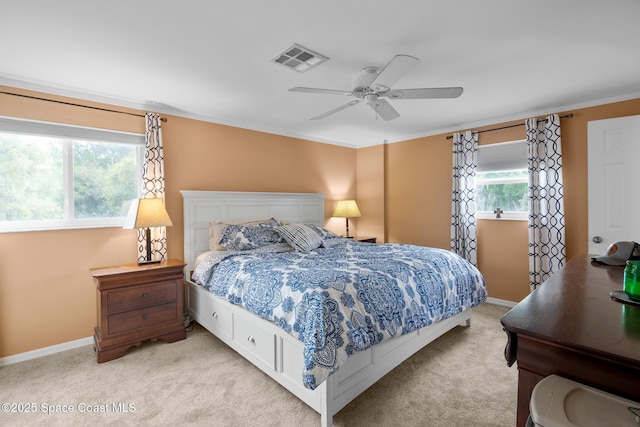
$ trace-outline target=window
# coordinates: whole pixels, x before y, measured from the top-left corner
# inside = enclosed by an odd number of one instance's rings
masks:
[[[494,211],[498,208],[502,210],[501,217],[509,219],[528,219],[528,201],[527,196],[528,183],[527,150],[526,141],[515,141],[513,142],[487,145],[478,147],[478,164],[476,178],[476,206],[477,218],[485,219],[490,218],[496,218]]]
[[[0,180],[0,231],[17,231],[116,226],[122,226],[131,200],[138,197],[141,179],[142,161],[144,154],[144,135],[39,122],[0,118],[0,169],[2,173]]]

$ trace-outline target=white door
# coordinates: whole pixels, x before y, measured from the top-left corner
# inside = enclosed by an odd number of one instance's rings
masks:
[[[612,242],[633,240],[640,243],[640,116],[630,116],[618,118],[588,122],[588,207],[589,229],[589,253],[594,254],[603,254]]]

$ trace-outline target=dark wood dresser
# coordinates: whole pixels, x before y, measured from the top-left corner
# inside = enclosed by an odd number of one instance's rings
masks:
[[[90,269],[96,287],[97,309],[97,324],[95,328],[94,339],[98,364],[124,356],[129,348],[146,340],[162,339],[167,342],[172,342],[186,338],[184,318],[184,262],[180,260],[167,260],[160,263],[143,265],[131,264]]]
[[[517,360],[518,372],[518,393],[517,426],[525,426],[529,413],[529,403],[532,390],[539,381],[549,375],[554,374],[636,401],[640,401],[640,307],[623,304],[610,298],[610,292],[622,290],[624,266],[605,266],[591,262],[589,257],[578,257],[570,260],[567,265],[500,319],[508,338],[505,354],[509,367]]]

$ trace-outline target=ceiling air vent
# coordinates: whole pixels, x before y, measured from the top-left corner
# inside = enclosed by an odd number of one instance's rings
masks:
[[[314,52],[297,44],[293,44],[292,46],[274,58],[272,62],[282,65],[290,69],[300,72],[304,72],[328,60],[329,58]]]

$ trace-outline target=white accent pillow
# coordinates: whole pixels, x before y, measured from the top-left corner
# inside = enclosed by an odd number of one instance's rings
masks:
[[[275,229],[284,239],[288,244],[296,250],[302,252],[308,252],[313,249],[320,247],[323,243],[323,241],[319,234],[310,227],[304,224],[291,223],[275,228]]]

